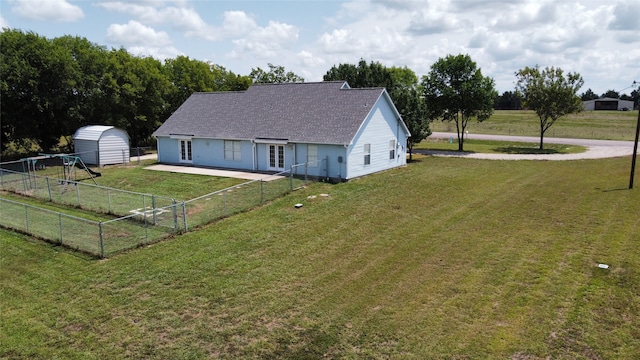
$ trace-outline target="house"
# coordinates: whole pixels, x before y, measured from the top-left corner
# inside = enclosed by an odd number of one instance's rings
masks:
[[[245,91],[205,93],[193,93],[154,133],[158,147],[158,162],[196,166],[229,168],[247,171],[290,171],[295,164],[308,163],[304,170],[296,168],[294,173],[338,180],[346,180],[400,166],[406,165],[406,143],[410,134],[385,88],[350,88],[345,81],[273,84],[255,84]]]
[[[129,137],[126,131],[113,126],[95,125],[89,125],[77,129],[73,136],[75,153],[86,164],[101,166],[108,165],[125,163],[129,162],[130,157],[129,142]]]
[[[584,110],[590,111],[591,110],[633,110],[634,106],[634,102],[633,101],[617,99],[618,98],[599,98],[599,99],[584,101]]]

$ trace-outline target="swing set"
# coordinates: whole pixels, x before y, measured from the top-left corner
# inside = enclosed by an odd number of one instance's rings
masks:
[[[97,185],[95,178],[101,176],[101,173],[92,170],[84,163],[80,157],[74,155],[62,154],[40,154],[40,156],[22,159],[23,174],[27,174],[28,183],[30,188],[32,189],[37,187],[37,183],[36,170],[41,170],[45,168],[44,163],[38,164],[38,160],[43,160],[51,158],[59,158],[62,162],[62,174],[58,173],[58,184],[63,185],[62,192],[63,194],[66,190],[68,185],[76,182],[75,169],[78,168],[87,172],[95,184]],[[73,176],[75,180],[71,180]]]

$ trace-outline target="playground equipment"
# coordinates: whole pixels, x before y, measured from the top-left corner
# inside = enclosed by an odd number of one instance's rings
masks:
[[[52,157],[58,157],[62,159],[63,165],[63,178],[62,182],[63,186],[62,192],[64,193],[69,183],[72,183],[71,178],[74,169],[77,167],[87,172],[95,184],[98,185],[94,178],[101,176],[101,173],[93,171],[86,166],[80,157],[72,155],[60,154],[56,154]]]
[[[25,187],[27,187],[33,189],[37,187],[36,170],[44,169],[44,165],[42,162],[39,166],[37,161],[52,158],[59,158],[62,162],[62,176],[58,175],[58,183],[63,185],[62,194],[66,191],[68,184],[74,183],[72,177],[74,174],[74,169],[78,168],[87,172],[95,184],[97,185],[95,178],[101,176],[101,173],[94,171],[88,167],[85,164],[80,157],[74,155],[62,154],[39,154],[41,156],[22,159],[23,171],[26,177],[25,180]]]
[[[37,157],[33,157],[29,158],[21,159],[23,168],[23,181],[25,181],[25,188],[27,187],[30,189],[37,188],[36,170],[44,169],[44,164],[37,165],[37,162],[46,158],[45,156],[41,156]]]

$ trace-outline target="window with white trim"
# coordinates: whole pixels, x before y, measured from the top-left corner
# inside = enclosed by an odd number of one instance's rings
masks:
[[[364,165],[369,165],[370,163],[371,158],[370,151],[370,144],[364,144]]]
[[[317,145],[308,144],[307,149],[307,158],[308,166],[315,167],[319,166],[318,165],[317,160],[318,162],[318,158],[317,149],[318,151]]]
[[[241,159],[241,141],[233,140],[225,140],[224,143],[224,159],[227,160],[231,160],[240,161]]]
[[[394,140],[389,140],[389,159],[394,161],[395,157],[396,143],[394,138]]]

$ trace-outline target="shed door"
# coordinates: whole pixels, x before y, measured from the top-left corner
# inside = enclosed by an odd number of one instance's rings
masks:
[[[268,154],[269,158],[268,159],[268,163],[269,165],[268,170],[275,171],[284,171],[285,155],[284,145],[279,145],[273,144],[268,146],[269,149]]]
[[[180,140],[180,162],[192,163],[192,144],[191,140]]]

